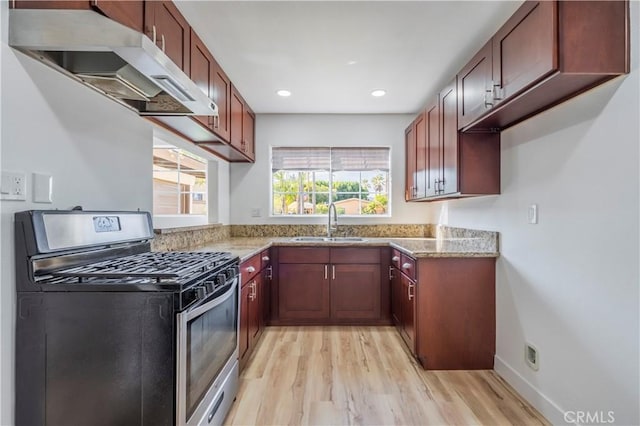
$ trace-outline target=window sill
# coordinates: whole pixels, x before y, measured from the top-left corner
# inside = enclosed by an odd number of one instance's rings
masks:
[[[153,225],[155,230],[166,230],[177,229],[184,230],[188,227],[205,227],[209,226],[207,215],[153,215]]]

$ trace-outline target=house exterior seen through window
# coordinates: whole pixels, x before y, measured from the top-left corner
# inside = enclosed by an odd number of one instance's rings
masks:
[[[273,147],[271,153],[272,175],[271,212],[273,216],[301,215],[324,215],[328,213],[329,205],[334,202],[338,215],[349,216],[369,215],[374,216],[389,216],[390,182],[390,149],[386,147],[365,148],[291,147]]]
[[[154,215],[207,215],[207,177],[206,173],[207,161],[187,151],[168,145],[166,146],[154,146],[153,153],[153,209]]]

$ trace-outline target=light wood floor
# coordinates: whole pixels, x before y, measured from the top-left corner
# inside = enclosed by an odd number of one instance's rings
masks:
[[[537,411],[519,397],[514,390],[492,371],[425,371],[409,356],[401,339],[393,327],[267,327],[252,358],[242,374],[238,397],[226,420],[228,425],[431,425],[499,425],[503,424],[524,425],[545,425],[549,424]]]

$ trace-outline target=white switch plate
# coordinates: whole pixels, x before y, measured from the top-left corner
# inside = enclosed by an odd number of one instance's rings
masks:
[[[529,224],[537,224],[538,222],[538,205],[536,204],[531,204],[528,209],[528,220]]]
[[[52,176],[47,174],[33,173],[33,201],[37,203],[52,203]]]
[[[22,201],[26,200],[26,174],[22,172],[16,172],[2,171],[1,178],[0,198],[3,200],[15,200]]]

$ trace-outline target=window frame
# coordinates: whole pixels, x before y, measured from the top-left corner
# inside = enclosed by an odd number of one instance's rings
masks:
[[[178,152],[178,161],[176,169],[169,169],[165,172],[173,172],[177,173],[178,177],[175,188],[175,194],[178,199],[178,210],[182,210],[182,200],[187,194],[193,203],[193,195],[204,195],[204,209],[203,213],[181,213],[178,211],[174,213],[156,213],[155,206],[156,190],[152,187],[152,213],[153,217],[163,218],[167,219],[172,218],[178,219],[183,218],[188,218],[192,221],[200,221],[203,219],[207,220],[209,215],[209,184],[208,161],[207,159],[189,150],[163,141],[163,143],[154,143],[152,149],[155,154],[155,149],[161,149],[174,150]],[[179,181],[181,170],[186,170],[204,174],[204,191],[192,191],[186,192],[181,190]],[[202,163],[202,169],[181,169],[180,157],[191,157],[195,160]],[[155,168],[156,164],[153,159],[154,155],[152,153],[152,183],[155,179]],[[160,193],[173,194],[173,192],[165,191],[160,191]]]
[[[347,149],[351,148],[358,149],[388,149],[388,168],[386,182],[387,207],[385,214],[365,214],[349,215],[343,214],[338,216],[339,218],[380,219],[388,219],[392,217],[392,146],[315,146],[311,147],[299,146],[272,146],[269,147],[269,160],[268,164],[270,177],[269,182],[269,218],[326,218],[328,213],[304,214],[274,214],[274,181],[273,176],[274,172],[272,167],[273,161],[273,150],[280,148],[284,149],[291,148],[308,148],[310,149],[321,148],[329,150],[329,159],[330,169],[324,173],[328,173],[329,189],[328,187],[329,200],[338,192],[333,189],[333,174],[331,153],[333,149]],[[362,175],[360,174],[359,179],[360,185],[357,195],[362,196]],[[356,171],[346,170],[351,173],[355,172],[364,173],[361,171]],[[289,192],[278,192],[278,194],[286,194]],[[325,192],[316,192],[316,194],[325,194]],[[307,191],[302,194],[312,194]],[[339,192],[346,194],[352,192]],[[299,170],[294,172],[300,173]],[[295,193],[300,195],[300,192]]]

